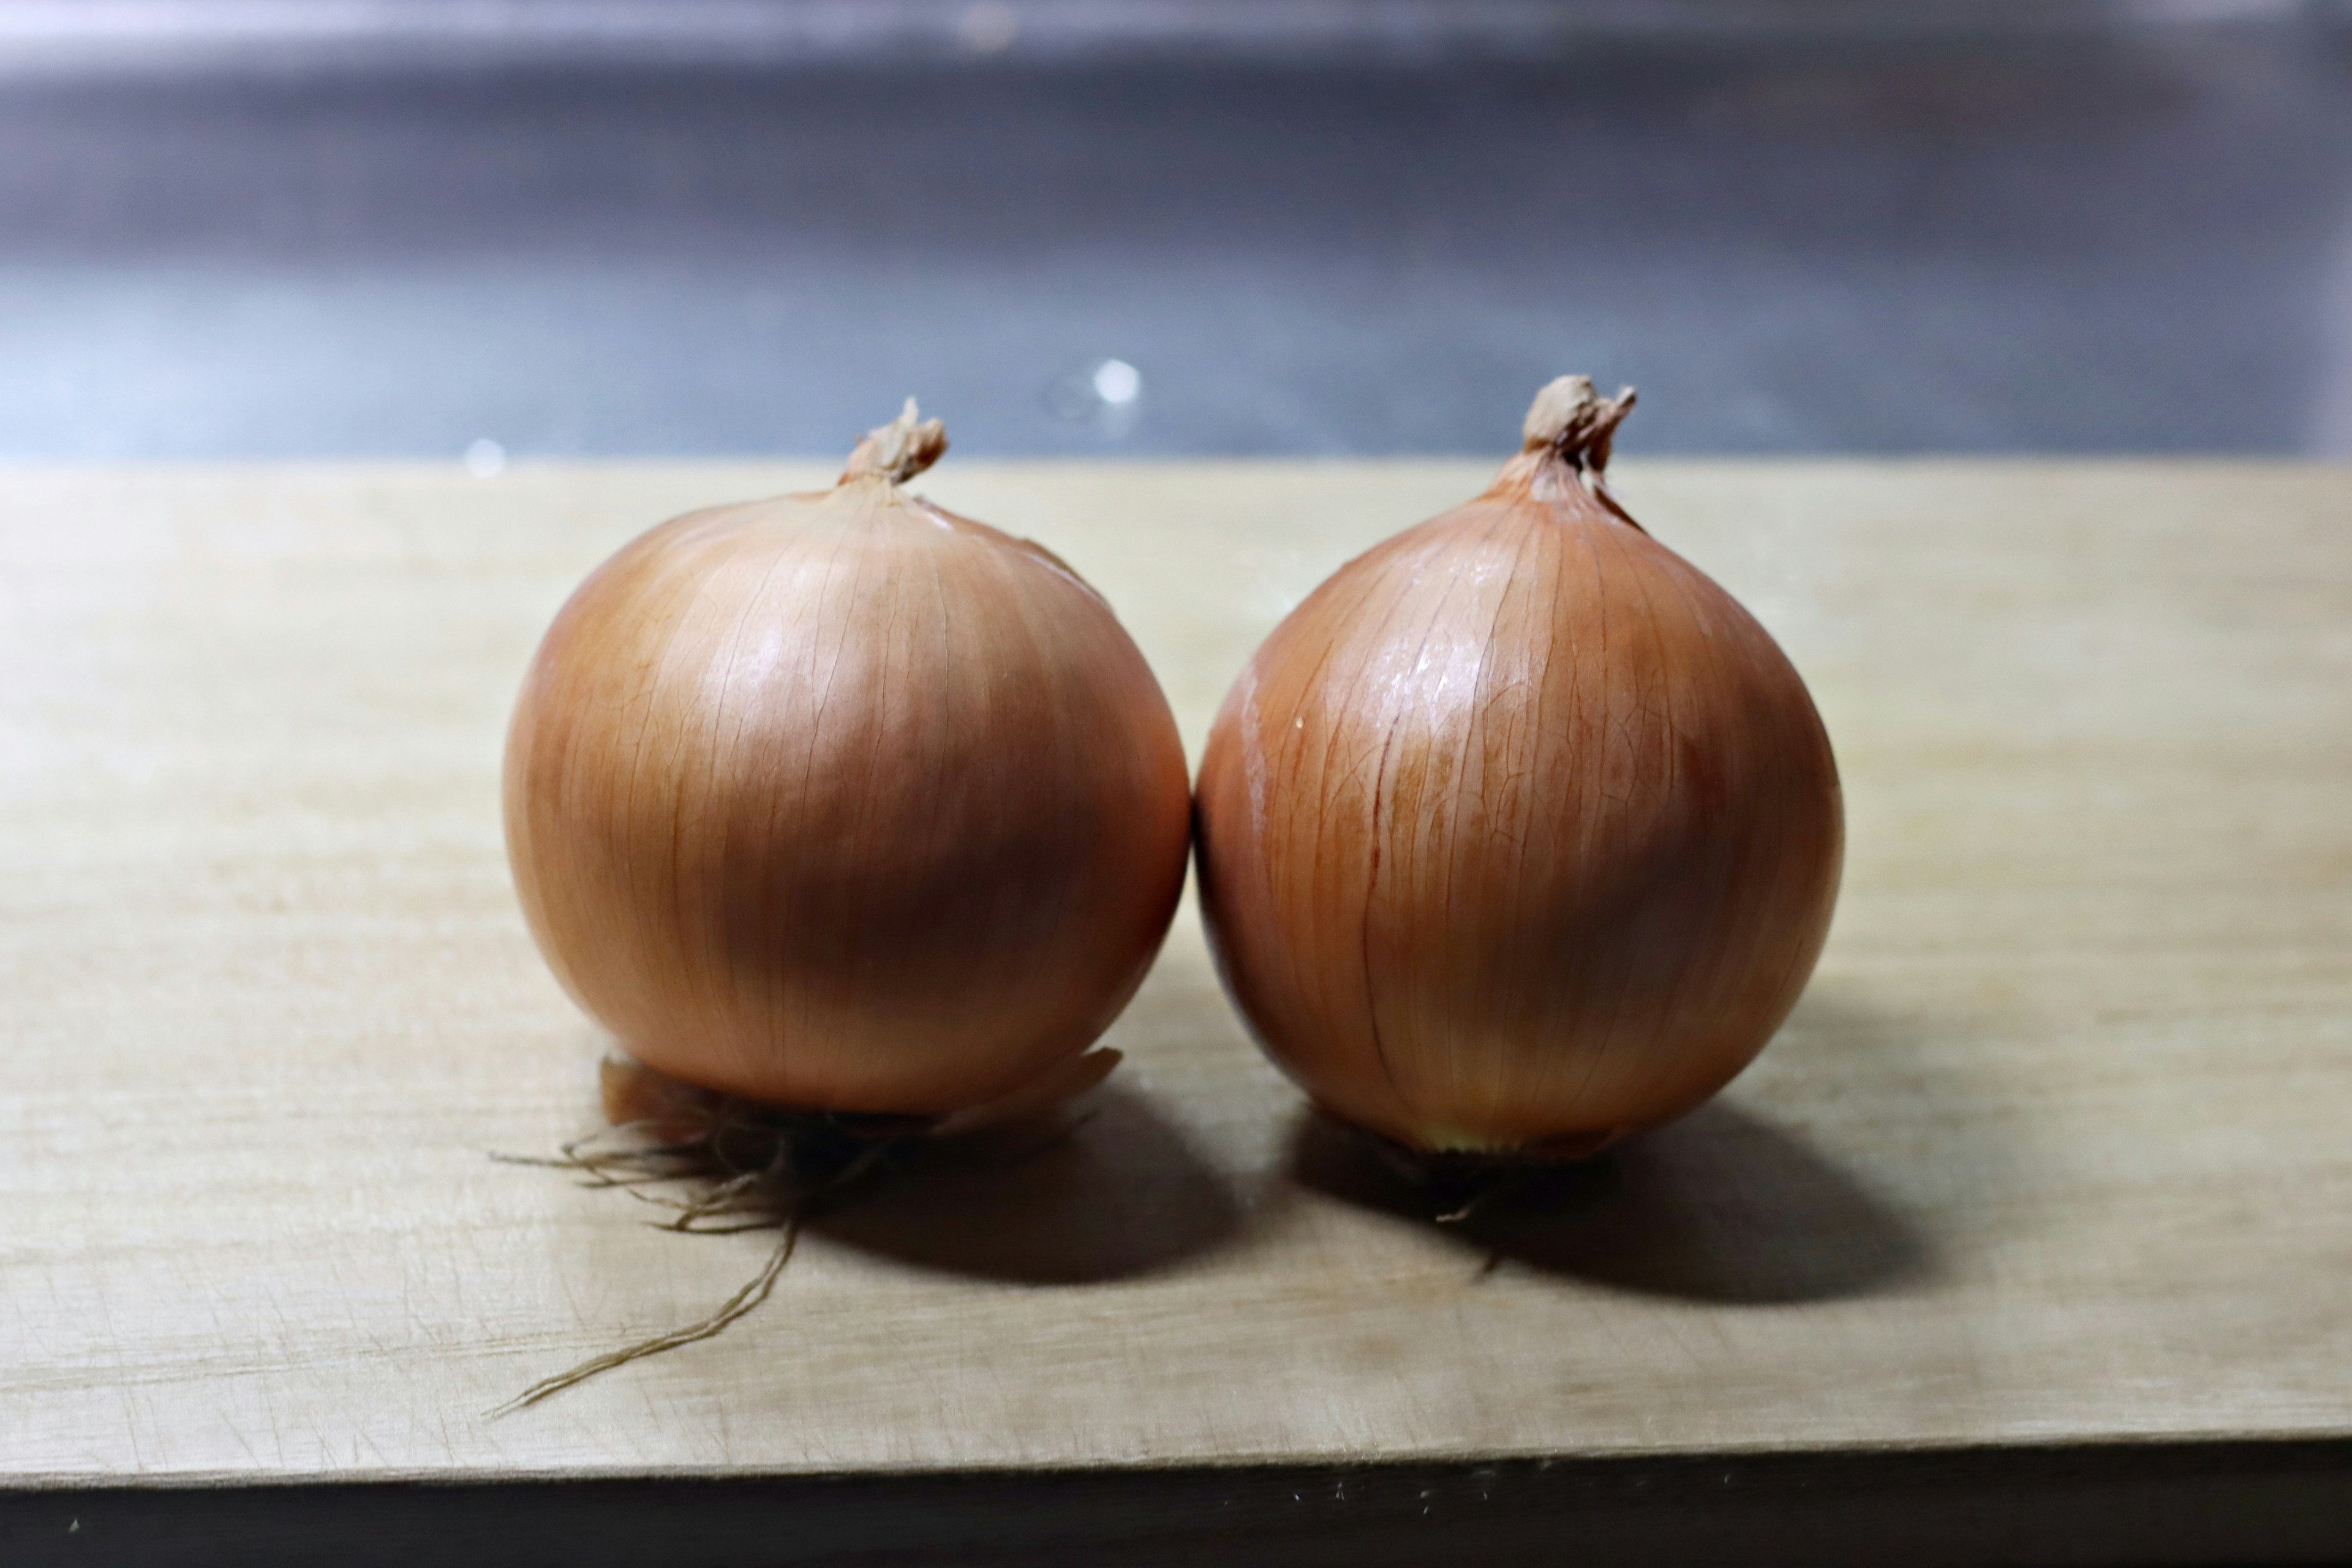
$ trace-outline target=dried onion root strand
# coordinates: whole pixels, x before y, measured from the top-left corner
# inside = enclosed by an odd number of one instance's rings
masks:
[[[1760,1051],[1794,1005],[1823,945],[1834,901],[1843,845],[1841,788],[1826,733],[1798,673],[1762,627],[1725,591],[1634,525],[1602,484],[1612,442],[1633,395],[1602,400],[1582,376],[1545,386],[1528,416],[1523,447],[1482,496],[1391,539],[1339,569],[1278,625],[1236,681],[1213,725],[1196,789],[1202,913],[1227,985],[1265,1050],[1325,1111],[1448,1168],[1576,1160],[1689,1110],[1719,1089]]]
[[[606,1131],[566,1143],[556,1157],[494,1155],[500,1162],[577,1172],[591,1187],[610,1187],[671,1214],[659,1227],[686,1234],[723,1235],[777,1229],[780,1238],[762,1269],[705,1319],[595,1356],[539,1382],[488,1414],[504,1416],[632,1362],[715,1337],[768,1300],[807,1223],[819,1210],[919,1141],[976,1142],[1008,1131],[1022,1133],[1031,1153],[1050,1146],[1076,1127],[1068,1109],[1111,1073],[1121,1054],[1108,1047],[1091,1050],[998,1100],[938,1119],[796,1111],[709,1091],[673,1079],[616,1052],[599,1065]],[[682,1184],[683,1197],[661,1189]]]
[[[1050,552],[910,496],[900,488],[946,451],[945,432],[909,400],[900,416],[861,440],[835,489],[689,513],[641,535],[593,574],[562,609],[532,661],[508,734],[504,807],[509,858],[528,924],[559,982],[633,1058],[605,1075],[608,1116],[633,1134],[622,1146],[574,1147],[559,1164],[674,1209],[684,1230],[750,1213],[794,1235],[801,1208],[907,1137],[952,1135],[1045,1110],[1100,1081],[1118,1053],[1089,1048],[1138,988],[1171,921],[1187,867],[1191,792],[1174,718],[1146,662],[1099,595]],[[722,1308],[718,1328],[764,1299],[763,1289]]]

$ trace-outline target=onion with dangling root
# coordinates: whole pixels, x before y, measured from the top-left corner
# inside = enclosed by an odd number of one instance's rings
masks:
[[[1835,899],[1843,846],[1840,784],[1826,733],[1801,678],[1769,636],[1727,593],[1636,525],[1602,483],[1612,437],[1633,395],[1603,400],[1579,376],[1546,386],[1526,419],[1524,447],[1483,495],[1372,548],[1326,580],[1274,630],[1234,684],[1215,722],[1197,782],[1196,825],[1203,914],[1229,989],[1267,1052],[1322,1109],[1431,1164],[1574,1160],[1683,1113],[1715,1093],[1758,1055],[1792,1007],[1822,951]]]
[[[509,733],[504,803],[510,862],[530,928],[564,989],[630,1053],[605,1068],[607,1115],[640,1135],[629,1147],[566,1155],[615,1183],[698,1175],[709,1188],[680,1209],[686,1226],[784,1198],[789,1212],[863,1169],[896,1139],[970,1129],[1047,1106],[1097,1083],[1118,1058],[1091,1047],[1139,986],[1171,922],[1186,870],[1190,790],[1175,721],[1150,668],[1101,596],[1050,552],[910,496],[900,487],[945,451],[945,434],[908,402],[904,415],[861,442],[835,489],[698,511],[643,534],[599,568],[563,606],[532,661]]]

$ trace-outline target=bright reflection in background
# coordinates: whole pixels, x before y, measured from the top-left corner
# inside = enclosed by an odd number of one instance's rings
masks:
[[[990,55],[1005,52],[1018,41],[1022,20],[1012,5],[998,0],[980,0],[966,10],[958,25],[958,34],[964,46],[976,53]]]
[[[1089,427],[1098,437],[1122,439],[1136,429],[1143,387],[1143,374],[1134,363],[1120,358],[1105,358],[1075,369],[1057,378],[1045,389],[1045,405],[1070,426]]]
[[[1095,393],[1105,405],[1120,407],[1135,403],[1141,391],[1141,376],[1136,367],[1125,361],[1114,358],[1103,361],[1095,370],[1091,379]]]

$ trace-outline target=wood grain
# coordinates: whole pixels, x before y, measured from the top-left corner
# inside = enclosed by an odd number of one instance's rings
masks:
[[[568,588],[625,536],[689,506],[811,484],[814,468],[516,468],[496,481],[403,468],[6,474],[0,491],[0,1473],[9,1486],[628,1478],[1648,1457],[2352,1438],[2352,474],[2261,465],[1624,465],[1620,487],[1644,524],[1742,597],[1804,672],[1839,749],[1851,827],[1845,892],[1820,973],[1782,1036],[1715,1105],[1466,1235],[1430,1226],[1377,1165],[1306,1121],[1221,997],[1190,910],[1111,1042],[1131,1058],[1078,1137],[1023,1163],[908,1170],[818,1226],[765,1310],[728,1334],[493,1421],[492,1406],[575,1359],[702,1314],[759,1268],[767,1240],[662,1235],[627,1198],[487,1156],[542,1150],[591,1124],[597,1036],[565,1003],[525,937],[499,847],[498,765],[503,721],[530,650]],[[1103,588],[1163,678],[1194,756],[1224,686],[1273,620],[1349,553],[1474,491],[1487,465],[1001,467],[950,462],[920,487],[950,507],[1044,541]]]

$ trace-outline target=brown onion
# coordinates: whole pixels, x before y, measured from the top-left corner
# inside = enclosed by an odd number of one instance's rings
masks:
[[[572,996],[656,1073],[717,1092],[796,1109],[932,1117],[1100,1074],[1071,1066],[1132,996],[1165,933],[1181,891],[1189,835],[1186,766],[1170,708],[1143,658],[1100,595],[1047,551],[908,495],[899,487],[946,448],[938,422],[917,423],[914,403],[858,447],[836,489],[697,511],[643,534],[587,578],[556,618],[532,664],[510,727],[504,786],[509,851],[524,910],[541,951]]]
[[[1738,1074],[1767,1043],[1801,993],[1827,935],[1843,852],[1840,786],[1826,734],[1799,675],[1763,628],[1727,593],[1636,526],[1601,484],[1613,431],[1633,397],[1602,400],[1578,376],[1545,387],[1527,418],[1524,448],[1483,496],[1376,546],[1324,582],[1276,627],[1238,679],[1215,722],[1198,780],[1196,812],[1203,910],[1227,984],[1269,1054],[1327,1111],[1423,1152],[1575,1157],[1694,1107]]]

